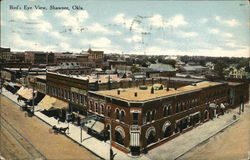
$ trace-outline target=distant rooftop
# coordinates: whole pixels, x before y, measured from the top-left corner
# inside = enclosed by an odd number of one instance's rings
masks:
[[[216,82],[205,81],[201,82],[195,84],[197,85],[190,85],[182,87],[181,87],[176,90],[174,88],[170,88],[169,91],[166,91],[167,88],[164,85],[162,90],[159,90],[159,88],[161,84],[156,84],[152,86],[155,88],[153,95],[151,92],[151,86],[144,90],[136,87],[137,88],[118,89],[113,90],[97,91],[93,91],[92,93],[99,95],[116,98],[122,100],[136,102],[142,102],[154,99],[171,96],[182,94],[186,93],[200,90],[207,87],[214,86],[222,84],[223,83]],[[120,94],[116,93],[119,92],[116,90],[120,90]],[[134,95],[136,91],[137,95],[137,96]],[[158,91],[157,89],[158,87]]]
[[[110,78],[110,82],[117,82],[124,81],[133,80],[130,78],[121,78],[116,75],[118,74],[106,75],[86,75],[88,76],[84,75],[69,75],[57,73],[52,72],[48,72],[48,73],[62,76],[67,77],[83,80],[89,80],[89,83],[95,83],[96,81],[100,84],[101,83],[108,83],[108,82]]]

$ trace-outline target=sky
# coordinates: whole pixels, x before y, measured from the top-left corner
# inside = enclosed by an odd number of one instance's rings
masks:
[[[250,26],[249,17],[249,2],[244,0],[216,1],[181,1],[129,0],[125,1],[119,0],[60,0],[1,0],[1,47],[10,47],[12,51],[25,51],[30,50],[34,51],[71,52],[77,52],[86,51],[89,47],[93,50],[102,50],[106,53],[131,54],[160,55],[218,56],[239,57],[250,57],[249,48],[249,30]],[[51,9],[51,6],[65,8],[60,10]],[[39,9],[36,7],[45,7],[45,9]]]

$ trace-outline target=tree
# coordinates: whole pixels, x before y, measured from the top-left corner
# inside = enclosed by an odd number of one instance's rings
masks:
[[[130,70],[133,74],[134,73],[141,71],[140,70],[137,66],[133,65]]]
[[[165,60],[161,63],[171,65],[174,69],[175,67],[176,61],[172,59],[167,59]]]
[[[223,61],[217,61],[219,62],[215,64],[214,69],[215,73],[221,78],[224,78],[225,75],[224,70],[227,66]]]

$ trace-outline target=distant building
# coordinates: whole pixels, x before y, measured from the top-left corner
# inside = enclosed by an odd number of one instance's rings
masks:
[[[3,62],[1,63],[6,62],[10,61],[11,57],[11,49],[9,48],[2,48],[1,46],[0,51],[0,62]]]
[[[38,64],[36,65],[43,64],[52,64],[56,63],[54,61],[55,56],[54,53],[49,53],[38,51],[26,51],[25,54],[25,62],[31,62],[33,64]]]
[[[152,64],[148,67],[154,71],[158,71],[160,72],[159,75],[161,77],[175,76],[176,72],[176,70],[170,65],[158,63],[159,64]]]
[[[238,69],[236,67],[230,66],[232,67],[229,67],[225,69],[224,68],[224,72],[227,74],[225,76],[229,78],[241,79],[246,78],[247,78],[248,73],[244,70],[246,69],[242,67]]]
[[[89,48],[90,49],[86,52],[89,53],[88,60],[92,61],[96,63],[96,68],[102,67],[102,63],[104,62],[104,51],[94,51]]]

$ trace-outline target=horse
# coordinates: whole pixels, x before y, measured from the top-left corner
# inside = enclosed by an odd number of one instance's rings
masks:
[[[55,124],[53,127],[52,125],[52,129],[56,132],[59,133],[60,132],[60,128],[58,128]]]
[[[70,129],[68,128],[70,127],[60,127],[59,130],[60,132],[65,134],[66,130]]]

